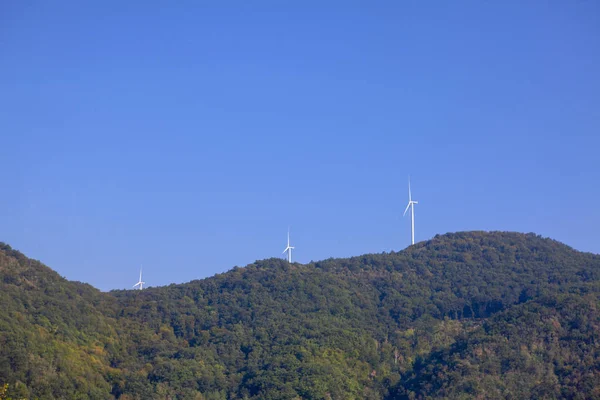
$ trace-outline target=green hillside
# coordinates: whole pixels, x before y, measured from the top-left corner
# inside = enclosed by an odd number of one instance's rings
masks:
[[[0,249],[0,383],[9,383],[9,393],[13,398],[176,399],[355,399],[464,398],[600,398],[600,256],[578,252],[558,242],[532,234],[467,232],[439,236],[396,253],[367,255],[346,259],[332,259],[304,265],[291,264],[279,259],[264,260],[207,279],[141,291],[100,292],[85,284],[66,281],[48,268],[3,245]]]
[[[107,394],[112,389],[107,379],[109,360],[106,348],[118,340],[115,330],[115,320],[110,318],[110,304],[116,305],[114,299],[86,284],[67,281],[50,269],[37,261],[29,259],[6,245],[0,243],[0,383],[10,383],[9,392],[18,398],[110,398]]]

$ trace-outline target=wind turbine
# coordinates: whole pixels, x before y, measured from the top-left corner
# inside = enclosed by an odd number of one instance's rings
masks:
[[[137,283],[132,287],[135,288],[138,286],[139,286],[139,290],[142,290],[143,288],[143,284],[145,284],[146,283],[142,281],[142,268],[140,268],[140,275],[138,283]]]
[[[410,182],[410,176],[409,178],[408,186],[409,188],[409,201],[407,206],[404,212],[403,216],[405,216],[410,207],[411,211],[411,243],[413,246],[415,242],[414,237],[414,205],[419,203],[416,201],[412,201]]]
[[[291,246],[290,245],[290,232],[288,227],[287,246],[282,253],[283,254],[287,252],[288,254],[288,262],[291,263],[292,263],[292,249],[296,248]]]

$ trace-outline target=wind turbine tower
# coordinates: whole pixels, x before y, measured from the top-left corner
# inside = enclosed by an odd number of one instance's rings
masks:
[[[137,283],[132,287],[135,288],[138,286],[139,286],[139,290],[142,290],[143,288],[143,284],[145,284],[146,283],[142,281],[142,268],[140,268],[140,275],[138,283]]]
[[[409,201],[407,206],[404,212],[403,216],[405,216],[410,207],[411,211],[411,244],[414,245],[415,241],[414,236],[415,238],[414,231],[415,233],[414,220],[414,205],[419,203],[416,201],[412,201],[410,182],[410,176],[409,178],[408,186],[409,190],[408,189],[409,197]]]
[[[282,254],[286,253],[287,251],[288,261],[290,263],[292,263],[292,249],[294,249],[294,247],[290,246],[290,236],[289,227],[288,229],[287,242],[287,246],[284,250]]]

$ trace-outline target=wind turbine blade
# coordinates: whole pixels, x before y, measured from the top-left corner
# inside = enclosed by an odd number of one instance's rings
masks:
[[[408,189],[409,187],[409,202],[412,201],[411,192],[410,177],[409,175]]]
[[[412,203],[413,202],[409,202],[403,214],[403,216],[405,216],[410,207]]]

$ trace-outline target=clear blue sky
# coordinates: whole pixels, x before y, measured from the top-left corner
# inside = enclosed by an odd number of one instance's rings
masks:
[[[146,283],[153,286],[205,277],[282,253],[289,224],[299,262],[405,248],[410,240],[410,220],[401,216],[407,201],[407,176],[411,174],[416,207],[416,240],[426,240],[438,233],[466,230],[531,231],[558,239],[578,249],[600,253],[600,1],[399,1],[379,2],[243,1],[221,2],[183,1],[59,1],[7,0],[0,3],[0,240],[47,264],[67,278],[88,282],[102,290],[131,287],[136,281],[139,267],[143,263]]]

